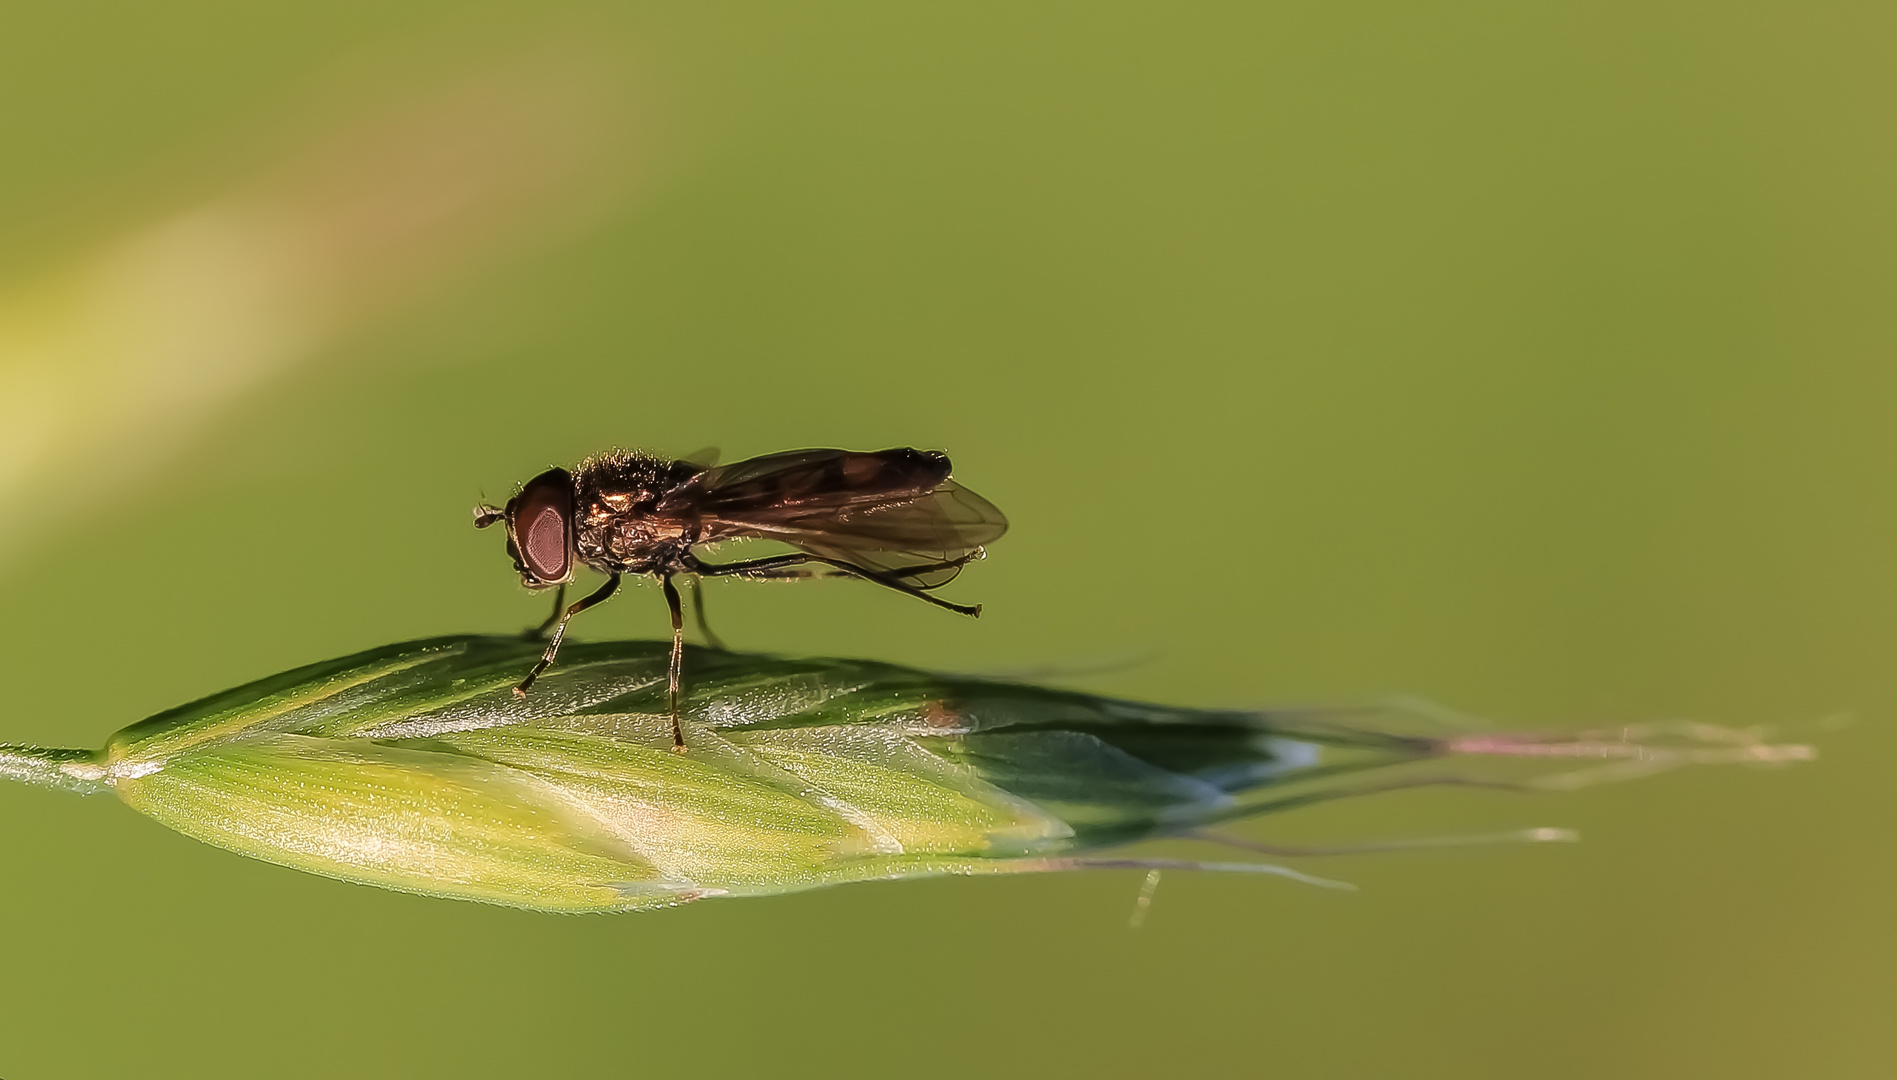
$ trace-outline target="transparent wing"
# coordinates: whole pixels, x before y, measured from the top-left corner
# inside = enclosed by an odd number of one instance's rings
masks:
[[[779,540],[809,552],[889,574],[927,590],[947,583],[980,548],[1005,533],[1007,519],[992,503],[949,479],[950,463],[944,454],[905,449],[866,453],[837,450],[801,450],[751,459],[706,471],[671,497],[694,507],[709,539],[749,536]]]
[[[934,491],[908,503],[848,515],[846,520],[821,529],[810,529],[802,536],[781,534],[776,537],[808,551],[889,574],[923,589],[934,589],[954,579],[968,560],[1004,533],[1008,522],[999,509],[976,493],[947,480]]]

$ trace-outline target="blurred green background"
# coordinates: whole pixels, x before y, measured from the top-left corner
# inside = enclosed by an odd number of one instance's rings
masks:
[[[10,939],[0,993],[0,1076],[733,1075],[1888,1076],[1896,947],[1887,910],[1897,631],[1897,369],[1894,7],[1852,3],[1367,4],[237,4],[178,0],[162,5],[11,3],[0,14],[0,330],[1,529],[3,739],[85,747],[164,707],[296,664],[415,636],[520,627],[543,614],[467,511],[544,467],[614,444],[742,456],[804,445],[946,447],[965,481],[1009,511],[1015,530],[949,593],[988,606],[979,623],[850,584],[709,586],[716,621],[734,647],[863,656],[962,671],[1098,666],[1085,689],[1208,706],[1410,692],[1522,727],[1675,717],[1781,726],[1822,746],[1818,764],[1781,771],[1705,770],[1559,796],[1411,792],[1253,823],[1254,837],[1337,840],[1561,824],[1583,845],[1353,858],[1313,867],[1364,886],[1348,896],[1272,881],[1167,875],[1143,930],[1127,930],[1138,873],[872,885],[639,916],[567,918],[427,900],[312,878],[196,845],[106,800],[0,788],[0,914]],[[194,255],[125,272],[125,253],[195,208],[264,205],[289,231],[235,232],[246,255],[198,281]],[[664,607],[646,586],[575,624],[582,637],[660,635]],[[469,218],[450,180],[559,164]],[[465,122],[482,151],[461,157],[403,133]],[[273,238],[346,235],[322,257],[276,259]],[[401,113],[392,151],[354,151],[351,133]],[[95,324],[128,303],[144,312],[104,346]],[[200,322],[173,327],[173,286],[203,301]],[[156,302],[97,299],[126,273]],[[386,185],[397,224],[347,209],[376,204]]]

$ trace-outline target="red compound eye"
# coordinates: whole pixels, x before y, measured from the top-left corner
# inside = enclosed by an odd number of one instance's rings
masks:
[[[545,584],[566,580],[570,570],[573,491],[571,478],[565,469],[552,469],[534,478],[508,506],[510,529],[524,571]]]

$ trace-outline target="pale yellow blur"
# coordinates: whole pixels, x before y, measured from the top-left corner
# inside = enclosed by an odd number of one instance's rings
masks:
[[[263,166],[39,274],[0,298],[0,562],[17,557],[29,544],[168,460],[213,418],[254,388],[314,359],[374,321],[432,296],[625,202],[651,156],[633,79],[579,50],[553,49],[387,101],[302,142]]]

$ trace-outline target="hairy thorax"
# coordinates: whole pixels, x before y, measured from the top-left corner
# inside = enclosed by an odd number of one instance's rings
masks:
[[[677,560],[700,536],[695,516],[660,509],[665,496],[700,471],[697,466],[625,452],[618,452],[587,459],[576,472],[575,543],[578,558],[593,569],[608,573],[644,573],[663,569]]]

